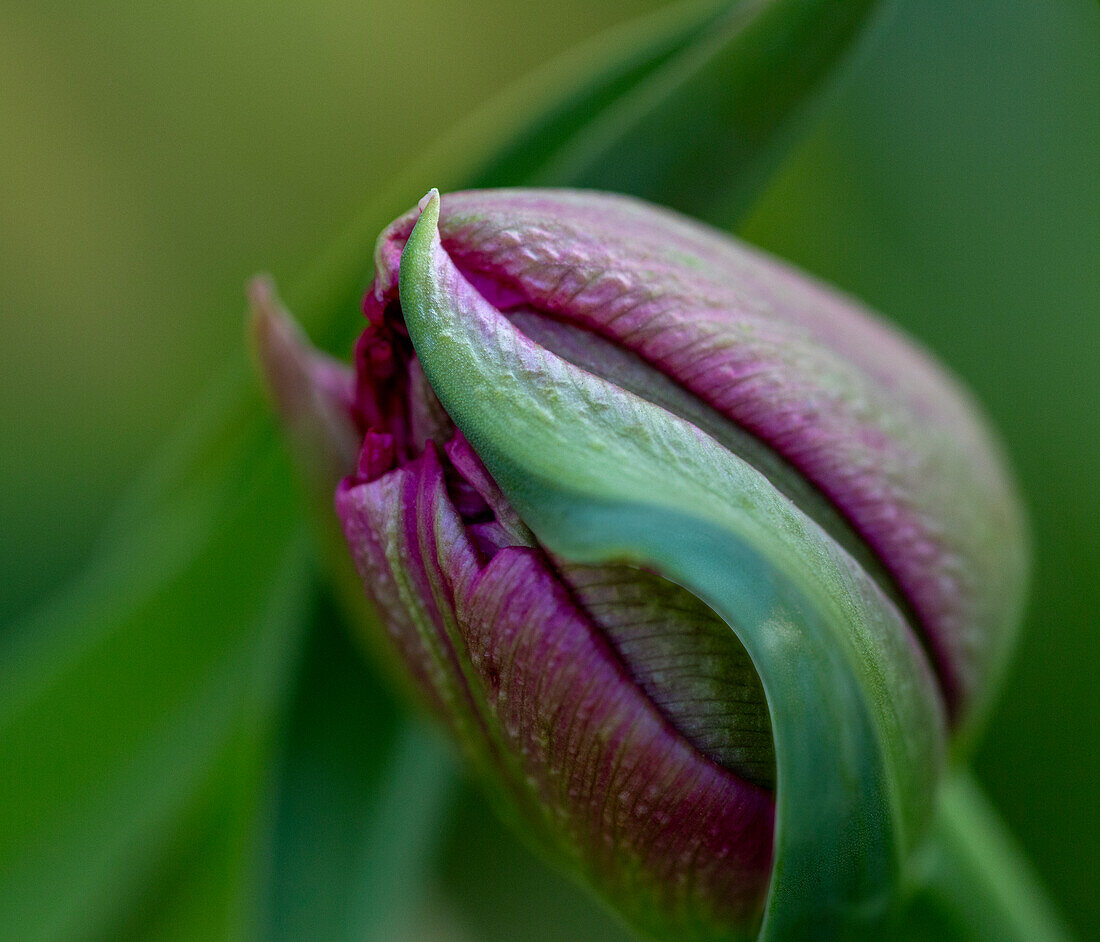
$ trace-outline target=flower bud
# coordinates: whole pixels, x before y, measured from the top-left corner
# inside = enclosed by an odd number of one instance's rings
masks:
[[[488,780],[547,850],[646,932],[677,939],[748,938],[764,920],[767,935],[838,934],[887,912],[929,816],[945,738],[987,695],[1018,621],[1025,564],[1020,513],[996,446],[970,400],[929,357],[859,305],[745,245],[663,210],[618,196],[564,191],[485,191],[439,196],[433,193],[380,236],[347,414],[363,440],[357,466],[337,489],[336,505],[355,564],[406,670]]]

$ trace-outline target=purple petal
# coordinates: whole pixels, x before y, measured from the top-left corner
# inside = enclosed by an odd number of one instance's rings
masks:
[[[860,305],[767,256],[680,216],[622,197],[594,193],[510,190],[448,194],[442,201],[440,231],[446,249],[467,278],[501,310],[527,306],[601,335],[644,360],[770,447],[827,496],[884,566],[920,627],[955,717],[976,698],[1004,659],[1021,609],[1026,569],[1021,513],[997,445],[971,400],[932,359]],[[375,299],[393,296],[401,250],[416,213],[396,221],[379,240]]]
[[[459,437],[449,443],[444,457],[430,444],[417,459],[370,480],[350,479],[337,492],[337,507],[360,574],[384,617],[400,657],[443,720],[453,726],[477,765],[505,785],[543,840],[639,917],[685,928],[714,919],[743,923],[758,918],[770,873],[774,807],[772,794],[707,757],[668,719],[593,618],[511,512],[467,444]],[[575,569],[569,583],[605,614],[618,592],[599,593],[623,574]],[[471,524],[459,511],[451,494],[472,487],[480,502],[462,498],[478,519]]]

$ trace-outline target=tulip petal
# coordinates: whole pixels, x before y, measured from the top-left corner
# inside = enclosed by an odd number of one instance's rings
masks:
[[[767,693],[773,724],[778,770],[775,863],[763,931],[765,939],[839,936],[882,919],[897,899],[907,859],[927,825],[946,735],[943,709],[932,671],[898,608],[847,552],[779,493],[763,475],[697,428],[669,412],[569,363],[524,336],[470,284],[443,248],[438,228],[439,196],[432,192],[400,258],[400,296],[408,331],[429,381],[508,499],[544,546],[576,563],[645,565],[691,590],[731,626],[753,658]]]
[[[440,223],[441,237],[458,269],[499,309],[529,308],[607,339],[636,356],[763,445],[825,497],[855,540],[840,540],[871,571],[869,556],[885,571],[884,588],[902,600],[933,659],[952,718],[958,725],[981,710],[1015,640],[1026,583],[1026,543],[1019,501],[997,444],[970,397],[930,358],[869,311],[780,262],[683,217],[621,196],[585,192],[502,190],[449,195]],[[377,292],[390,291],[399,271],[399,256],[417,214],[413,212],[394,223],[379,242]],[[837,536],[834,524],[810,513]]]
[[[649,925],[674,926],[680,938],[713,939],[713,925],[753,926],[758,919],[771,865],[773,799],[769,790],[747,781],[700,754],[631,675],[615,649],[539,547],[522,543],[505,545],[485,560],[452,500],[439,454],[430,445],[420,457],[371,481],[347,481],[337,494],[337,504],[359,572],[386,617],[386,624],[406,663],[487,781],[506,791],[549,852],[572,871],[579,871],[624,907],[645,907]],[[574,569],[573,578],[585,582],[591,600],[601,571]]]

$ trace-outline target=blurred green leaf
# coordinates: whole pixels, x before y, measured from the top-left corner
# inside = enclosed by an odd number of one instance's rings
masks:
[[[261,859],[261,938],[276,940],[325,939],[365,942],[390,938],[395,920],[413,910],[419,902],[441,818],[453,793],[454,771],[451,753],[427,730],[403,720],[373,674],[335,609],[323,605],[308,645],[275,766],[275,802]]]
[[[581,89],[526,129],[468,184],[473,188],[503,185],[574,186],[628,193],[666,205],[725,228],[733,228],[751,207],[773,171],[818,113],[823,88],[836,79],[875,0],[856,0],[842,4],[806,0],[802,2],[741,2],[723,4],[699,22],[686,21],[638,45],[635,54],[606,62],[586,89]]]
[[[740,224],[786,154],[812,124],[826,98],[821,93],[843,68],[870,18],[874,0],[838,4],[822,0],[735,0],[719,4],[690,0],[599,37],[553,63],[496,100],[455,133],[438,142],[335,242],[303,281],[304,291],[289,293],[289,307],[317,340],[341,348],[360,325],[335,319],[359,301],[358,293],[347,296],[347,285],[364,286],[364,260],[371,258],[377,233],[432,186],[440,190],[534,185],[610,189],[664,204],[729,230]]]
[[[190,942],[197,939],[251,939],[252,910],[255,891],[252,862],[258,837],[255,807],[267,787],[270,744],[244,729],[215,766],[208,781],[181,816],[174,835],[159,860],[137,884],[130,898],[121,898],[122,911],[104,927],[81,936],[101,942],[115,942],[121,938],[133,942]]]
[[[432,902],[442,909],[461,939],[479,942],[573,942],[595,940],[602,942],[626,942],[637,937],[594,896],[577,890],[570,877],[548,870],[514,831],[509,829],[490,805],[482,791],[468,782],[459,797],[443,835],[437,879],[441,900]]]
[[[943,785],[932,838],[923,861],[924,879],[905,915],[904,923],[891,928],[900,942],[934,939],[944,942],[989,939],[1024,942],[1067,942],[1071,938],[1059,914],[1045,897],[1028,862],[967,771],[956,769]]]
[[[110,921],[178,838],[178,826],[217,772],[247,740],[262,736],[277,704],[308,611],[310,571],[307,547],[287,494],[293,483],[270,426],[237,409],[218,427],[183,475],[166,487],[159,506],[112,544],[76,587],[37,618],[8,632],[0,659],[0,752],[10,773],[0,778],[0,931],[21,940],[77,938]]]
[[[42,613],[4,631],[0,651],[0,750],[10,774],[0,778],[0,936],[23,941],[108,936],[120,925],[137,937],[252,937],[257,916],[246,900],[286,889],[307,870],[313,853],[351,861],[302,911],[267,914],[284,926],[302,925],[307,912],[334,914],[350,892],[379,899],[393,883],[365,883],[382,861],[411,882],[416,868],[400,851],[405,834],[367,824],[385,814],[374,802],[416,785],[419,839],[426,840],[443,793],[426,770],[432,754],[397,733],[389,706],[328,742],[320,729],[341,719],[325,715],[326,689],[309,661],[284,744],[273,835],[254,839],[287,854],[262,888],[242,868],[241,834],[266,825],[262,770],[307,625],[317,617],[315,579],[290,476],[280,446],[239,360],[115,518],[102,549],[83,577]],[[738,218],[791,138],[790,128],[857,32],[868,2],[837,9],[826,2],[775,0],[769,3],[689,4],[598,41],[499,101],[382,195],[289,297],[291,308],[328,342],[342,346],[358,324],[352,313],[368,281],[375,234],[431,184],[612,186],[686,209],[715,206],[711,220],[727,224]],[[394,779],[372,794],[344,789],[311,834],[298,818],[322,767],[352,775],[390,762],[395,748]],[[348,747],[358,735],[362,752],[378,751],[364,764],[349,759]],[[222,920],[208,914],[214,885],[223,897]],[[314,740],[329,751],[311,768],[308,746]],[[356,865],[351,855],[357,833],[369,843]],[[228,835],[216,824],[228,813],[236,824]],[[348,710],[365,706],[349,696]]]

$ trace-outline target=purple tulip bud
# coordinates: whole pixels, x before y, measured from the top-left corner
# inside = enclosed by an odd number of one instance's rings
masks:
[[[368,325],[356,345],[353,402],[344,408],[362,441],[357,466],[339,486],[335,502],[356,567],[403,663],[428,701],[548,848],[643,927],[683,938],[715,938],[717,926],[749,930],[760,921],[772,869],[776,763],[767,699],[751,658],[727,623],[687,590],[635,565],[577,565],[541,546],[442,405],[425,374],[402,317],[401,257],[421,211],[415,210],[392,223],[377,242],[375,281],[364,302]],[[435,289],[503,315],[518,337],[677,416],[756,469],[878,594],[925,653],[952,724],[958,727],[984,702],[1010,646],[1021,606],[1025,569],[1021,515],[1000,454],[972,401],[929,357],[857,303],[741,243],[666,211],[622,197],[585,192],[513,190],[448,194],[439,205]],[[516,369],[538,370],[538,361],[518,356]],[[468,397],[492,397],[493,389],[472,386]]]

